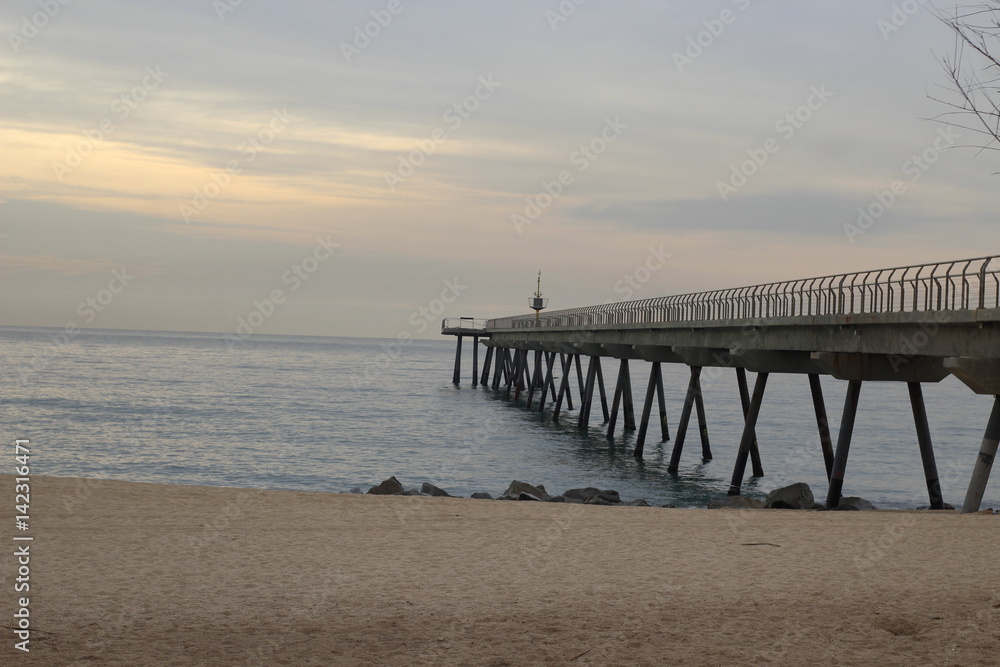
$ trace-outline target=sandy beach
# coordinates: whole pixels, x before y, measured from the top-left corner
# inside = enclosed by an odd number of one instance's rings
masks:
[[[996,665],[1000,660],[1000,582],[995,575],[995,559],[1000,550],[1000,516],[915,512],[809,512],[778,510],[692,510],[272,491],[33,477],[31,493],[30,594],[13,592],[18,561],[8,546],[2,565],[4,626],[14,628],[17,597],[30,596],[30,654],[15,649],[14,630],[5,629],[0,659],[4,665],[368,665],[719,665],[742,664],[785,665]],[[13,477],[1,477],[9,546],[15,534]]]

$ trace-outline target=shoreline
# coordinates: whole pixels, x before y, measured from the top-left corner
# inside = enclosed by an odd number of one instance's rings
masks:
[[[31,655],[13,649],[13,631],[5,633],[0,658],[6,664],[304,664],[424,664],[485,665],[630,663],[725,664],[750,661],[760,664],[993,664],[1000,651],[1000,583],[988,576],[989,558],[1000,550],[1000,517],[908,510],[829,512],[723,509],[711,512],[530,502],[485,502],[465,498],[407,497],[158,484],[60,477],[32,477]],[[13,476],[1,475],[7,526],[14,526]],[[16,564],[9,555],[1,566],[8,585]],[[10,610],[15,594],[7,584],[2,604]]]
[[[192,487],[208,489],[222,489],[238,492],[255,492],[268,491],[294,493],[323,494],[368,495],[367,489],[377,487],[381,482],[367,483],[347,489],[335,490],[324,490],[244,486],[211,485],[195,482],[151,482],[99,477],[80,477],[73,475],[33,475],[33,479],[41,477],[60,480],[77,480],[78,485],[99,482],[115,482],[162,487]],[[646,499],[652,508],[663,509],[682,509],[687,510],[720,509],[708,505],[716,501],[725,501],[728,497],[724,490],[720,490],[717,494],[710,496],[706,492],[706,500],[701,504],[655,504],[660,501],[640,496],[634,498],[622,496],[623,506],[630,500]],[[876,508],[867,511],[889,512],[928,511],[927,499],[909,501],[906,506],[893,506],[891,501],[875,501]],[[760,489],[750,489],[740,497],[763,501],[769,492]],[[980,511],[991,509],[1000,513],[1000,503],[984,499]],[[816,504],[825,504],[824,488],[813,489]],[[960,504],[950,503],[954,509],[934,510],[935,513],[959,512]],[[421,482],[403,486],[410,492],[419,490],[422,484],[431,482]],[[453,495],[449,493],[448,497],[454,499],[475,499],[472,495]],[[492,500],[499,500],[503,492],[496,489],[486,492],[493,494]],[[562,495],[553,488],[548,489],[552,495]],[[812,511],[830,511],[823,507],[817,507]],[[0,479],[13,476],[0,473]],[[388,494],[407,496],[415,494]],[[858,497],[845,495],[845,499]],[[432,497],[426,494],[422,497]]]

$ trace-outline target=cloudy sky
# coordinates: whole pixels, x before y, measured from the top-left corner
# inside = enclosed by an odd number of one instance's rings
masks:
[[[908,16],[888,0],[811,3],[789,0],[631,1],[579,0],[280,2],[276,0],[5,0],[0,11],[0,147],[0,325],[235,332],[242,318],[263,333],[392,337],[434,337],[440,316],[495,316],[524,312],[539,269],[553,309],[880,267],[996,253],[997,159],[960,146],[976,138],[944,131],[940,57],[952,52],[952,37],[924,6]],[[875,214],[858,226],[859,208]]]

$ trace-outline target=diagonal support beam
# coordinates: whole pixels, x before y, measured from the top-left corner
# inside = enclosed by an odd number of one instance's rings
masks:
[[[837,444],[826,505],[828,509],[833,509],[839,506],[842,493],[844,478],[857,411],[862,383],[859,379],[849,381]]]
[[[692,366],[690,372],[691,373],[688,387],[678,425],[677,433],[667,471],[675,474],[678,470],[681,456],[686,438],[686,434],[695,400],[696,395],[700,392],[700,377],[701,367]]]
[[[962,508],[962,513],[971,513],[979,510],[985,491],[992,467],[995,460],[1000,442],[1000,395],[996,395],[994,401],[994,405],[989,420]]]
[[[828,481],[832,478],[834,454],[828,419],[819,374],[808,374],[814,409],[820,440]]]
[[[557,396],[553,414],[553,422],[558,423],[564,397],[569,401],[569,394],[570,374],[572,367],[574,355],[570,354],[565,357],[562,364],[562,370],[559,389]],[[566,409],[572,409],[571,402]]]
[[[750,453],[752,445],[755,439],[755,430],[769,373],[764,372],[757,372],[754,389],[749,406],[746,417],[733,475],[728,495],[733,496],[740,495],[743,478],[745,474],[746,463]]]
[[[608,423],[607,437],[612,440],[615,428],[624,390],[624,379],[627,372],[627,360],[623,359],[620,362],[619,371],[614,392],[611,411]]]
[[[544,411],[548,392],[553,385],[553,370],[556,353],[545,353],[546,369],[544,380],[542,384],[538,410],[540,413]]]
[[[630,370],[628,359],[623,359],[623,370],[624,374],[623,383],[623,397],[622,397],[624,413],[624,430],[628,431],[632,431],[636,430],[636,424],[633,397],[633,391],[631,383]]]
[[[477,386],[479,377],[478,369],[479,347],[479,336],[473,336],[473,354],[472,377],[472,382],[473,386]]]
[[[488,385],[490,374],[490,368],[493,358],[495,348],[489,345],[486,350],[483,367],[479,383],[485,387]]]
[[[638,458],[643,457],[644,446],[649,420],[652,410],[652,406],[658,387],[662,387],[661,380],[661,362],[652,362],[648,385],[634,450],[633,455]]]
[[[463,335],[458,333],[454,364],[453,379],[453,384],[458,385],[460,384],[461,361],[462,349],[462,343]]]
[[[542,365],[542,358],[543,352],[536,350],[534,353],[534,369],[531,375],[528,388],[528,394],[526,402],[526,408],[529,409],[531,408],[536,390],[543,384]],[[542,393],[542,402],[544,405],[544,393]]]
[[[602,365],[601,364],[600,357],[595,357],[597,364],[597,372],[596,376],[602,410],[603,419],[603,423],[607,423],[609,420],[609,413],[607,397],[603,377]]]
[[[656,390],[659,412],[661,435],[661,440],[665,442],[670,440],[669,428],[667,418],[662,368],[658,374]]]
[[[590,417],[596,378],[599,357],[592,356],[589,361],[587,375],[578,418],[578,424],[579,428],[585,430],[589,428]]]
[[[931,511],[944,509],[944,505],[928,422],[921,386],[919,382],[908,382],[909,395],[917,433],[918,443],[928,491]]]
[[[749,411],[750,403],[750,396],[747,383],[746,372],[744,368],[737,367],[736,370],[744,420],[746,420]],[[750,458],[753,477],[764,477],[759,450],[759,446],[756,433],[754,430],[750,451]]]

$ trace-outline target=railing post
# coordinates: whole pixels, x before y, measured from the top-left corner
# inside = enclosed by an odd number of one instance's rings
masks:
[[[986,269],[992,257],[988,257],[981,266],[979,274],[980,283],[979,288],[979,303],[978,308],[982,310],[985,306]]]

